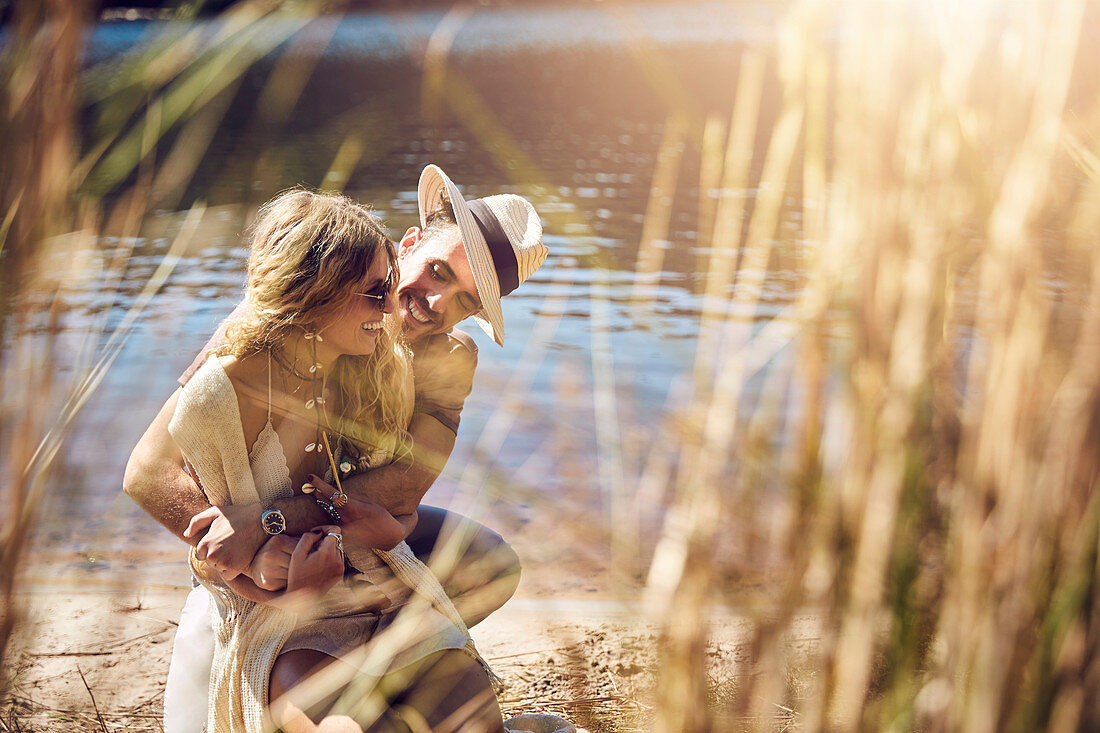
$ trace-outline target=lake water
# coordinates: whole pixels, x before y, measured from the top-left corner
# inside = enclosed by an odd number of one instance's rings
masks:
[[[479,372],[464,411],[455,453],[428,500],[472,512],[534,549],[546,528],[562,522],[602,539],[612,524],[612,507],[632,490],[652,453],[662,448],[662,426],[680,404],[676,385],[689,377],[697,344],[705,262],[710,249],[698,236],[698,202],[719,192],[699,189],[700,133],[706,115],[730,116],[740,55],[746,44],[769,48],[774,19],[766,4],[680,3],[637,7],[624,17],[596,8],[480,9],[459,24],[450,49],[449,94],[439,113],[422,109],[422,61],[429,36],[445,17],[440,12],[394,12],[319,19],[260,61],[227,93],[225,110],[188,184],[156,191],[161,205],[137,239],[103,238],[82,279],[70,282],[62,342],[72,355],[102,348],[106,338],[86,334],[117,327],[166,252],[189,206],[200,199],[209,206],[195,240],[131,329],[119,358],[78,419],[60,461],[58,481],[80,490],[69,504],[51,509],[40,576],[90,582],[117,583],[121,571],[170,586],[187,582],[177,543],[119,491],[128,453],[199,347],[241,296],[246,254],[240,233],[254,207],[288,185],[322,185],[340,146],[352,135],[362,151],[346,178],[347,193],[374,206],[395,237],[416,222],[416,182],[423,165],[437,162],[472,197],[507,191],[526,194],[542,214],[551,255],[539,273],[504,302],[506,344],[501,350],[472,323],[465,325],[480,345]],[[631,303],[638,249],[657,156],[671,111],[685,112],[692,124],[677,152],[682,156],[668,233],[659,244],[664,255],[651,306],[640,310]],[[120,76],[160,34],[180,30],[160,22],[99,24],[88,36],[89,79],[100,85]],[[792,299],[800,281],[796,206],[790,206],[766,280],[764,302],[744,322],[773,315]],[[301,95],[284,116],[264,101],[292,89],[288,68],[302,80]],[[647,527],[659,516],[661,497],[650,495],[635,506]],[[83,117],[87,145],[94,145],[102,109],[91,106]],[[171,129],[164,138],[158,164],[192,132]],[[216,37],[222,26],[207,20],[190,27],[206,40]],[[766,124],[778,101],[769,90],[762,113]],[[90,182],[109,197],[115,184],[104,178]],[[267,26],[256,44],[285,30]],[[64,367],[70,374],[79,364],[74,356]]]

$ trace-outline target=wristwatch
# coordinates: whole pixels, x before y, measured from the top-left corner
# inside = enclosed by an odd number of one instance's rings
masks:
[[[262,512],[260,520],[263,528],[266,533],[270,535],[276,535],[282,533],[286,530],[286,521],[284,516],[280,510],[276,509],[269,509]]]

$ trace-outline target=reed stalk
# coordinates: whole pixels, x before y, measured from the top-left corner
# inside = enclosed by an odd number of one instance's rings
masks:
[[[0,207],[4,222],[0,244],[0,391],[0,442],[2,446],[0,504],[5,507],[0,528],[0,663],[4,661],[11,639],[23,612],[18,597],[18,575],[27,546],[34,508],[32,494],[34,483],[42,481],[41,469],[32,471],[36,443],[44,417],[38,406],[50,397],[53,387],[50,361],[36,359],[51,349],[53,328],[44,346],[33,347],[26,334],[42,314],[35,313],[27,297],[37,279],[37,256],[41,239],[66,231],[55,215],[68,209],[66,176],[76,152],[74,142],[76,74],[85,9],[83,2],[22,4],[12,20],[12,38],[0,59],[5,81],[0,91],[0,132],[8,142],[0,153]],[[0,664],[0,689],[6,689],[8,664]],[[18,402],[9,399],[14,393],[23,396]]]
[[[1096,347],[1089,317],[1066,339],[1048,278],[1060,278],[1096,298],[1095,231],[1081,232],[1080,221],[1096,221],[1094,152],[1079,141],[1096,139],[1095,109],[1070,109],[1070,81],[1096,88],[1079,46],[1086,4],[912,8],[878,3],[796,3],[781,23],[776,67],[784,98],[745,227],[718,200],[713,232],[693,390],[706,398],[680,439],[678,489],[650,573],[649,592],[659,599],[665,636],[656,730],[685,731],[774,729],[764,712],[772,705],[791,705],[802,730],[1086,730],[1095,725],[1096,635],[1096,523],[1095,368],[1087,378],[1074,367]],[[801,295],[785,316],[798,325],[790,340],[799,362],[786,387],[800,395],[801,407],[786,424],[767,420],[739,400],[746,375],[737,354],[717,348],[739,319],[753,316],[783,196],[800,210],[806,269]],[[775,539],[755,548],[778,567],[774,606],[754,621],[747,661],[723,724],[706,715],[707,691],[688,682],[702,673],[697,656],[709,634],[698,610],[731,595],[712,583],[719,569],[742,560],[709,555],[720,501],[730,522],[722,531],[752,538],[776,501],[785,506]],[[805,612],[820,624],[820,640],[810,654],[791,657],[781,642]],[[756,87],[741,79],[730,140],[760,116]],[[1051,240],[1065,243],[1091,263],[1081,271],[1051,268]],[[774,449],[763,469],[742,424],[764,428]],[[700,446],[710,443],[734,473],[702,473]],[[745,186],[746,164],[727,154],[723,175]],[[715,179],[714,145],[703,144],[705,178]],[[763,341],[778,317],[738,344]],[[737,251],[734,286],[721,273]],[[1082,181],[1073,189],[1053,183],[1067,173]],[[1005,37],[1021,43],[1017,54],[1004,56]],[[825,28],[845,39],[833,45],[823,40]]]

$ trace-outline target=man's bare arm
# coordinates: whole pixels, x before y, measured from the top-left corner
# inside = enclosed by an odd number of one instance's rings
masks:
[[[416,413],[410,423],[409,432],[413,448],[411,457],[360,473],[343,480],[343,487],[347,491],[379,504],[401,521],[402,516],[415,512],[425,494],[444,467],[454,447],[456,434],[431,415]]]
[[[410,423],[410,439],[413,449],[410,457],[342,479],[342,487],[351,495],[380,506],[392,515],[404,530],[401,534],[377,545],[381,549],[391,549],[414,530],[417,522],[417,508],[424,495],[441,472],[455,444],[455,433],[432,416],[416,413]],[[287,516],[287,533],[298,534],[331,520],[309,497],[299,497],[313,506],[303,506],[292,516]],[[355,517],[347,515],[355,506],[349,505],[343,512],[345,527],[349,518],[354,521]],[[331,494],[331,489],[324,483],[326,495]],[[324,484],[320,480],[314,479],[314,484]]]
[[[183,541],[196,547],[201,559],[209,560],[229,575],[245,572],[256,552],[267,537],[259,521],[260,514],[266,507],[258,504],[220,507],[220,518],[195,532],[187,532],[194,516],[210,508],[210,504],[202,490],[185,470],[181,453],[168,430],[181,390],[177,389],[161,409],[134,449],[127,464],[123,485],[124,491],[148,513]],[[275,501],[272,506],[281,510],[291,526],[299,528],[298,534],[331,521],[310,497],[299,496],[292,499]]]
[[[287,533],[300,534],[332,521],[311,497],[302,495],[274,502],[270,507],[258,504],[220,507],[218,519],[190,533],[187,529],[195,516],[211,507],[206,496],[184,468],[182,457],[168,429],[180,393],[178,389],[164,405],[133,451],[126,467],[123,488],[143,509],[182,540],[197,548],[200,555],[230,575],[246,572],[257,551],[267,538],[258,519],[265,508],[279,508],[287,519]],[[344,484],[346,490],[384,506],[410,533],[416,522],[416,507],[445,464],[455,443],[455,434],[432,416],[416,414],[410,424],[410,434],[414,448],[412,460],[392,463],[349,478]]]
[[[124,473],[123,490],[141,507],[180,539],[194,546],[198,538],[188,539],[184,534],[192,517],[210,506],[205,494],[183,467],[182,457],[168,430],[181,390],[177,389],[164,405],[132,451]]]

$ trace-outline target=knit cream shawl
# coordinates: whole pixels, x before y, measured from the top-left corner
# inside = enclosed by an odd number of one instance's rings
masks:
[[[236,733],[256,733],[273,728],[266,714],[270,670],[283,644],[299,624],[311,620],[285,610],[245,599],[220,583],[201,580],[215,601],[213,617],[216,644],[211,673],[208,731]],[[197,475],[197,479],[212,505],[267,503],[279,497],[259,495],[249,462],[236,393],[217,357],[212,355],[183,388],[168,430]],[[376,575],[382,559],[393,573],[467,636],[466,651],[483,663],[461,618],[432,572],[417,559],[404,541],[390,552],[347,546],[348,559],[359,571]]]

